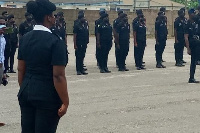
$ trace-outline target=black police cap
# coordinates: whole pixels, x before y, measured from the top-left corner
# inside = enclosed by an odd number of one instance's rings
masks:
[[[78,19],[84,18],[84,14],[79,14],[78,17]]]
[[[181,10],[185,12],[185,8],[184,7],[179,10]]]
[[[117,11],[118,15],[122,14],[123,12],[124,14],[124,11],[120,9],[120,10]]]
[[[188,10],[188,14],[194,14],[192,13],[196,14],[196,13],[195,9],[191,8],[193,9]]]
[[[166,10],[166,8],[165,7],[161,7],[160,10],[161,11],[165,12]]]
[[[6,18],[9,20],[15,17],[14,16],[13,14],[10,15]]]
[[[143,14],[143,12],[140,8],[139,10],[136,10],[136,14],[138,15]]]
[[[85,13],[84,10],[81,10],[77,13],[80,14],[84,14]]]
[[[8,12],[7,11],[3,11],[2,14],[3,15],[7,14]]]
[[[100,17],[101,16],[106,13],[106,10],[100,10],[99,13]]]

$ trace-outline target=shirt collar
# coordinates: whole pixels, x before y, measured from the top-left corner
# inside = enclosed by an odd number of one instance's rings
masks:
[[[35,30],[46,31],[52,33],[51,30],[46,27],[42,25],[35,25],[33,30]]]

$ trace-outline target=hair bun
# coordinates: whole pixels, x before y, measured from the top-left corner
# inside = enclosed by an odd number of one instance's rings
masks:
[[[36,14],[38,9],[38,5],[37,2],[33,1],[29,1],[26,5],[27,9],[27,13],[28,12],[34,15],[35,14]]]

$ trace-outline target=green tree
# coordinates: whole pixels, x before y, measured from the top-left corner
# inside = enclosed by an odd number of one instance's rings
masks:
[[[188,1],[187,4],[187,8],[197,8],[199,4],[198,1],[199,0],[189,0],[191,1],[187,0]],[[180,3],[185,5],[186,4],[186,0],[172,0],[172,1]]]

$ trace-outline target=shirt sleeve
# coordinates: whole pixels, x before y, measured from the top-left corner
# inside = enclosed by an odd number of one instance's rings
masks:
[[[159,27],[159,23],[157,22],[155,22],[155,30],[157,31]]]
[[[135,31],[137,31],[139,25],[133,22],[133,31],[137,32]]]
[[[78,26],[76,25],[74,25],[73,33],[76,34],[78,33]]]
[[[189,34],[189,24],[187,23],[184,27],[184,34]]]
[[[23,45],[23,36],[20,40],[20,44],[18,50],[18,58],[17,56],[18,60],[24,60],[22,52],[23,50],[22,51]]]
[[[56,66],[56,65],[59,66],[66,66],[67,62],[67,50],[66,46],[62,40],[58,40],[57,43],[53,44],[52,51],[52,56],[51,65]]]
[[[177,29],[178,25],[178,21],[176,19],[174,23],[174,28]]]

